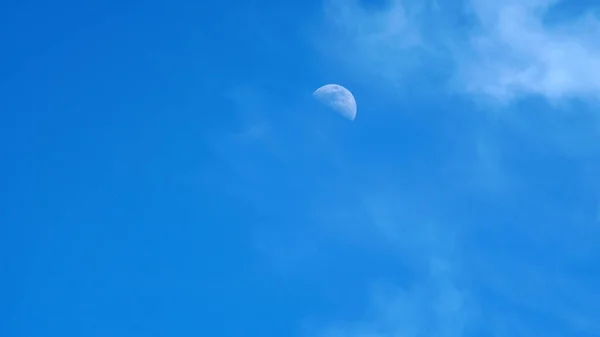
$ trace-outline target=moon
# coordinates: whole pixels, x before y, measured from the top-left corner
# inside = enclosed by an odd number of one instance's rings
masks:
[[[328,106],[349,120],[353,121],[356,117],[357,107],[355,99],[351,92],[343,86],[335,84],[328,84],[319,88],[313,92],[313,97],[322,103]]]

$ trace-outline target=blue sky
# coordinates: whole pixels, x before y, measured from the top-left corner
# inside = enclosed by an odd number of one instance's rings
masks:
[[[0,336],[270,336],[335,337],[598,336],[600,332],[600,194],[600,120],[597,114],[600,95],[600,19],[593,1],[508,0],[420,1],[355,1],[351,0],[230,2],[35,1],[0,4],[0,152],[0,287]],[[315,102],[310,93],[325,83],[339,83],[353,91],[359,108],[352,123]]]

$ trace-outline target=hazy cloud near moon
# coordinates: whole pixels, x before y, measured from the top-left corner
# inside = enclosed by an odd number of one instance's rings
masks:
[[[499,102],[509,102],[532,93],[553,101],[568,98],[583,98],[593,100],[600,98],[600,42],[595,38],[600,32],[600,20],[591,8],[580,10],[577,15],[561,9],[564,4],[551,0],[507,1],[470,0],[463,6],[451,3],[428,7],[414,1],[391,0],[389,5],[375,10],[366,8],[357,0],[325,0],[325,31],[332,32],[326,42],[316,42],[323,53],[350,68],[389,82],[407,84],[402,81],[417,68],[430,70],[441,64],[449,69],[449,85],[454,91],[487,97]],[[469,26],[457,26],[457,21],[471,21]]]
[[[409,281],[399,280],[397,289],[385,293],[389,301],[366,308],[362,318],[335,319],[324,325],[322,337],[404,337],[433,334],[444,337],[462,337],[478,333],[500,336],[580,336],[600,334],[600,327],[594,318],[600,310],[600,292],[591,286],[596,278],[574,270],[575,266],[590,266],[598,257],[595,206],[598,178],[582,179],[582,166],[598,177],[597,152],[588,144],[598,144],[598,119],[594,111],[600,97],[600,43],[593,38],[600,30],[600,19],[589,10],[579,8],[579,13],[564,11],[549,19],[559,2],[544,0],[507,1],[469,0],[461,4],[440,2],[435,12],[419,6],[416,1],[392,1],[384,8],[366,8],[356,0],[325,0],[325,32],[333,32],[321,45],[323,53],[361,81],[380,90],[392,86],[399,96],[423,82],[424,74],[443,79],[442,84],[428,84],[427,89],[458,92],[478,102],[483,97],[487,111],[502,109],[505,114],[493,114],[493,121],[471,113],[475,108],[470,104],[452,106],[445,97],[430,96],[443,112],[439,116],[420,110],[424,116],[431,117],[431,125],[450,124],[453,116],[460,115],[470,126],[463,130],[473,131],[473,141],[448,150],[466,154],[457,160],[455,183],[472,172],[475,188],[469,189],[461,184],[441,185],[434,195],[440,199],[439,205],[426,198],[406,216],[398,210],[415,199],[412,193],[382,197],[364,221],[364,230],[383,231],[381,243],[394,239],[401,259],[417,269],[429,259],[443,262],[451,272],[426,269]],[[398,190],[406,191],[402,166],[385,176],[387,185],[399,184]],[[401,157],[404,163],[412,154],[397,145],[390,155]],[[418,173],[412,180],[424,185],[430,177]],[[357,226],[359,215],[341,223],[345,232],[349,223]],[[586,104],[574,106],[547,103],[581,101]],[[383,175],[379,167],[362,175]],[[543,100],[522,100],[520,105],[505,104],[533,97]],[[467,16],[471,25],[456,24]],[[451,239],[446,233],[456,231],[456,239]],[[362,210],[361,206],[354,206],[348,212]],[[429,244],[414,244],[421,239]],[[449,68],[440,70],[440,63]]]

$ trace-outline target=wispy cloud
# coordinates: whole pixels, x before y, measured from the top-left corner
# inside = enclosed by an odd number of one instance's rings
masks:
[[[558,1],[538,0],[501,2],[480,0],[471,0],[471,7],[476,18],[476,24],[471,30],[467,48],[468,55],[459,61],[459,74],[463,78],[466,91],[487,94],[501,100],[508,100],[518,96],[530,94],[537,94],[554,101],[564,98],[600,98],[600,41],[596,38],[600,32],[600,22],[591,12],[557,21],[548,19],[547,14]]]
[[[586,191],[577,195],[571,204],[543,195],[548,188],[562,188],[551,182],[524,176],[524,195],[499,201],[479,192],[472,201],[461,197],[461,189],[439,190],[435,197],[411,188],[400,194],[382,193],[398,181],[397,176],[388,176],[388,187],[377,193],[362,190],[363,202],[352,205],[352,224],[344,222],[343,234],[348,235],[349,226],[364,225],[363,232],[346,242],[360,245],[371,239],[371,249],[388,256],[395,255],[399,266],[408,266],[412,275],[395,285],[380,288],[378,279],[373,280],[377,291],[371,295],[372,305],[364,309],[362,319],[334,321],[324,326],[317,336],[330,337],[395,337],[438,336],[447,337],[491,335],[500,337],[537,335],[552,336],[589,336],[600,333],[596,318],[600,313],[600,292],[593,286],[597,280],[593,266],[600,252],[595,242],[600,230],[595,218],[594,192]],[[420,184],[427,188],[423,178],[416,177],[415,187]],[[569,170],[558,176],[564,179],[575,171]],[[535,165],[534,171],[542,169],[541,165]],[[377,235],[366,236],[369,230]],[[365,296],[359,292],[355,296]]]
[[[596,38],[600,32],[600,22],[591,10],[572,17],[549,16],[559,3],[553,0],[500,1],[484,0],[470,0],[463,7],[455,3],[420,2],[395,0],[379,8],[369,9],[352,0],[327,0],[325,6],[326,24],[334,34],[336,43],[327,50],[329,55],[346,61],[351,58],[351,66],[398,83],[415,69],[450,68],[451,83],[457,91],[473,94],[480,94],[505,102],[530,94],[540,95],[552,101],[568,98],[584,98],[597,100],[600,96],[600,41]]]
[[[468,322],[476,312],[469,307],[469,299],[462,290],[457,288],[450,278],[444,275],[444,271],[433,267],[428,277],[406,289],[377,285],[372,292],[372,302],[365,319],[358,322],[341,322],[328,328],[318,335],[322,337],[411,337],[424,336],[457,337],[463,336],[467,329]]]
[[[557,10],[563,3],[545,0],[500,1],[478,0],[420,5],[412,1],[392,1],[378,8],[366,8],[356,1],[331,0],[325,2],[325,26],[329,27],[327,57],[343,61],[357,76],[378,78],[396,84],[410,85],[433,73],[446,81],[440,86],[468,97],[490,101],[507,113],[473,133],[461,149],[452,148],[460,158],[456,176],[444,176],[444,181],[455,179],[466,183],[442,186],[430,194],[425,193],[436,183],[415,177],[413,188],[408,188],[402,171],[385,175],[386,191],[397,189],[405,193],[391,195],[357,187],[353,192],[362,197],[362,203],[355,205],[353,212],[362,214],[351,218],[380,235],[381,242],[392,243],[402,261],[411,265],[418,276],[409,284],[402,284],[386,292],[386,301],[377,301],[359,322],[334,323],[324,329],[324,337],[509,336],[588,336],[600,333],[594,317],[600,316],[600,292],[592,286],[598,276],[591,266],[600,255],[595,243],[600,231],[596,217],[598,191],[596,178],[589,180],[580,178],[586,167],[595,167],[598,134],[589,110],[578,108],[579,118],[544,105],[543,113],[524,111],[523,106],[511,105],[523,98],[537,97],[554,107],[572,100],[597,103],[600,97],[600,22],[591,9],[568,14]],[[478,187],[470,190],[469,181]],[[374,170],[365,174],[382,174]],[[399,85],[399,93],[407,88]]]
[[[325,23],[319,30],[316,41],[319,48],[324,54],[332,56],[335,61],[357,70],[364,76],[370,76],[381,77],[393,83],[401,83],[411,69],[419,65],[421,61],[414,51],[427,48],[427,41],[425,41],[420,28],[416,23],[422,12],[421,8],[409,8],[396,1],[390,6],[384,9],[376,8],[369,9],[362,6],[359,0],[325,0]]]

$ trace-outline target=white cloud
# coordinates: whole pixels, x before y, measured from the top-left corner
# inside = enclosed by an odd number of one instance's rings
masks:
[[[531,114],[515,118],[516,122],[504,118],[498,127],[481,128],[472,135],[461,134],[461,149],[447,147],[457,158],[457,175],[444,173],[441,164],[448,164],[439,158],[428,168],[407,174],[394,166],[384,173],[381,163],[354,165],[347,175],[361,177],[348,184],[342,178],[317,184],[323,200],[293,207],[313,207],[309,223],[327,227],[327,234],[342,234],[346,243],[381,248],[387,253],[394,249],[401,263],[412,268],[417,276],[410,282],[383,290],[373,296],[373,306],[365,311],[364,319],[347,323],[337,322],[325,327],[322,337],[395,337],[430,336],[449,337],[468,336],[474,331],[496,336],[573,336],[573,332],[600,333],[600,328],[593,319],[600,314],[600,292],[571,271],[573,262],[583,268],[599,253],[594,242],[599,230],[590,225],[595,213],[583,214],[580,227],[569,219],[570,205],[537,200],[545,191],[562,193],[547,186],[567,175],[543,175],[546,164],[565,164],[561,160],[531,163],[529,153],[519,153],[521,144],[545,143],[536,138],[558,137],[568,153],[590,146],[583,144],[598,137],[586,127],[563,116],[543,119]],[[327,56],[353,70],[356,77],[378,78],[393,84],[405,84],[422,79],[414,75],[440,70],[451,79],[455,89],[469,95],[487,97],[503,103],[529,95],[539,95],[555,103],[567,98],[600,99],[600,39],[600,23],[591,13],[554,22],[548,20],[547,14],[556,3],[548,1],[495,1],[471,0],[466,8],[439,1],[422,7],[409,1],[394,1],[380,8],[364,8],[355,0],[331,0],[326,3],[326,29],[321,31],[320,48]],[[272,157],[291,166],[313,169],[306,164],[319,158],[318,172],[327,166],[345,167],[344,155],[305,117],[290,117],[279,130],[270,128],[262,110],[280,110],[251,99],[256,93],[236,93],[235,100],[253,113],[240,132],[230,139],[222,153],[243,171],[258,172],[244,180],[249,198],[260,199],[256,192],[264,188],[257,181],[264,167],[256,162]],[[281,266],[297,265],[319,247],[313,241],[308,248],[301,243],[290,249],[288,242],[272,244],[270,236],[263,242],[265,250],[277,252]],[[253,154],[252,160],[245,161],[249,145],[257,141],[270,156]],[[503,127],[512,128],[508,138],[528,138],[505,145]],[[525,173],[510,171],[525,162],[536,167]],[[466,197],[465,186],[456,186],[468,180],[478,186]],[[531,257],[536,254],[550,256],[543,264]],[[266,197],[258,202],[271,207],[276,200]],[[489,192],[506,194],[506,198],[490,198]],[[482,204],[494,208],[485,214],[479,209]],[[527,181],[539,172],[542,177],[533,182]],[[370,183],[377,178],[385,188]],[[551,322],[544,327],[538,316]],[[298,129],[298,137],[286,137]],[[515,203],[534,204],[518,208]]]
[[[402,189],[396,189],[397,176],[387,176],[386,183],[378,192],[368,188],[356,188],[352,194],[361,195],[363,200],[350,206],[350,222],[341,220],[343,227],[338,229],[347,244],[355,244],[387,256],[391,255],[396,257],[399,265],[409,269],[411,276],[395,285],[393,281],[374,280],[374,291],[368,294],[371,304],[363,313],[362,319],[349,321],[342,319],[325,326],[322,330],[311,331],[306,335],[322,337],[415,337],[424,336],[457,337],[463,336],[480,322],[478,309],[471,292],[469,281],[462,270],[459,244],[462,228],[447,221],[441,221],[444,217],[442,203],[448,204],[447,193],[430,189],[436,184],[425,177],[414,177],[419,181],[412,184],[402,184]],[[323,222],[336,222],[331,217]],[[359,231],[356,236],[347,231]],[[355,296],[362,296],[359,290]],[[349,226],[362,227],[358,229]]]
[[[508,100],[522,95],[531,94],[541,95],[552,101],[564,98],[600,98],[600,40],[596,39],[600,32],[600,21],[590,13],[558,23],[547,22],[545,16],[557,1],[539,0],[499,2],[498,1],[472,0],[471,5],[477,20],[476,26],[471,32],[467,46],[467,56],[459,60],[459,75],[464,81],[465,89],[470,92],[486,94],[501,100]]]
[[[453,89],[472,94],[481,94],[505,103],[526,95],[540,95],[555,103],[564,98],[600,99],[600,42],[597,38],[600,34],[600,21],[591,11],[561,20],[549,20],[547,14],[559,3],[549,0],[522,0],[516,1],[470,0],[463,6],[458,6],[454,3],[446,3],[441,6],[434,1],[423,5],[414,5],[421,2],[393,0],[387,6],[377,9],[365,9],[353,0],[328,0],[325,5],[326,23],[335,35],[327,37],[331,47],[325,50],[329,56],[345,61],[351,67],[361,70],[363,74],[375,75],[397,84],[402,82],[417,68],[421,71],[437,68],[451,67]]]
[[[404,194],[381,193],[364,197],[364,205],[353,205],[353,219],[381,235],[377,245],[382,246],[390,243],[393,248],[382,254],[397,254],[398,264],[410,268],[411,275],[391,287],[376,287],[371,306],[365,309],[361,319],[336,321],[325,325],[322,331],[308,335],[322,337],[411,337],[428,336],[451,337],[490,335],[498,337],[543,335],[548,336],[586,336],[600,334],[600,326],[595,318],[600,314],[600,293],[594,286],[596,278],[589,275],[599,253],[596,242],[600,229],[595,221],[594,207],[582,205],[577,211],[552,199],[544,201],[537,200],[535,191],[515,200],[489,201],[481,193],[479,202],[467,204],[451,201],[461,193],[456,190],[438,192],[437,200],[404,186]],[[525,190],[532,190],[540,181],[529,183]],[[388,176],[388,185],[394,185],[395,176]],[[426,178],[416,177],[418,186]],[[453,211],[444,212],[443,203]],[[358,216],[360,212],[367,213],[367,217]],[[366,240],[367,234],[356,239]]]
[[[431,196],[422,191],[431,187],[426,178],[412,176],[415,188],[408,190],[401,172],[386,176],[388,184],[402,186],[403,195],[374,197],[372,191],[355,191],[357,195],[366,196],[364,204],[356,207],[368,216],[352,218],[365,223],[396,247],[403,263],[410,265],[418,274],[413,283],[400,285],[385,295],[388,299],[365,311],[365,320],[347,324],[333,324],[325,330],[324,337],[386,337],[491,335],[496,336],[586,336],[600,333],[600,327],[594,319],[600,315],[599,292],[583,275],[600,253],[595,243],[599,229],[592,210],[596,191],[581,179],[570,179],[597,160],[598,130],[586,109],[577,109],[578,114],[510,111],[493,122],[473,122],[479,129],[464,137],[463,148],[451,148],[457,157],[460,181],[473,181],[477,187],[467,192],[465,186],[443,186]],[[544,0],[467,0],[459,5],[441,2],[419,7],[414,1],[393,1],[377,9],[362,8],[357,1],[330,0],[326,4],[326,21],[332,33],[327,56],[343,62],[358,77],[392,82],[400,93],[423,78],[419,75],[443,72],[451,89],[472,98],[487,98],[503,107],[522,98],[541,97],[552,104],[561,104],[572,99],[595,102],[600,99],[600,21],[590,9],[571,15],[555,12],[559,2]],[[432,261],[441,261],[453,271],[434,275],[425,272]],[[445,177],[444,182],[458,177]]]
[[[334,60],[352,69],[358,70],[362,75],[381,77],[391,82],[398,83],[404,78],[407,72],[421,62],[413,50],[427,48],[419,27],[414,23],[422,11],[408,8],[396,1],[384,10],[363,8],[358,0],[325,0],[325,13],[326,19],[324,27],[319,28],[317,44],[319,48],[325,55],[332,56]]]
[[[467,328],[468,321],[477,313],[470,307],[468,296],[452,282],[448,276],[441,271],[435,272],[432,268],[432,274],[420,282],[406,289],[395,287],[376,286],[372,296],[372,301],[365,320],[357,322],[339,323],[328,328],[319,334],[319,337],[415,337],[424,336],[457,337],[463,336]]]

